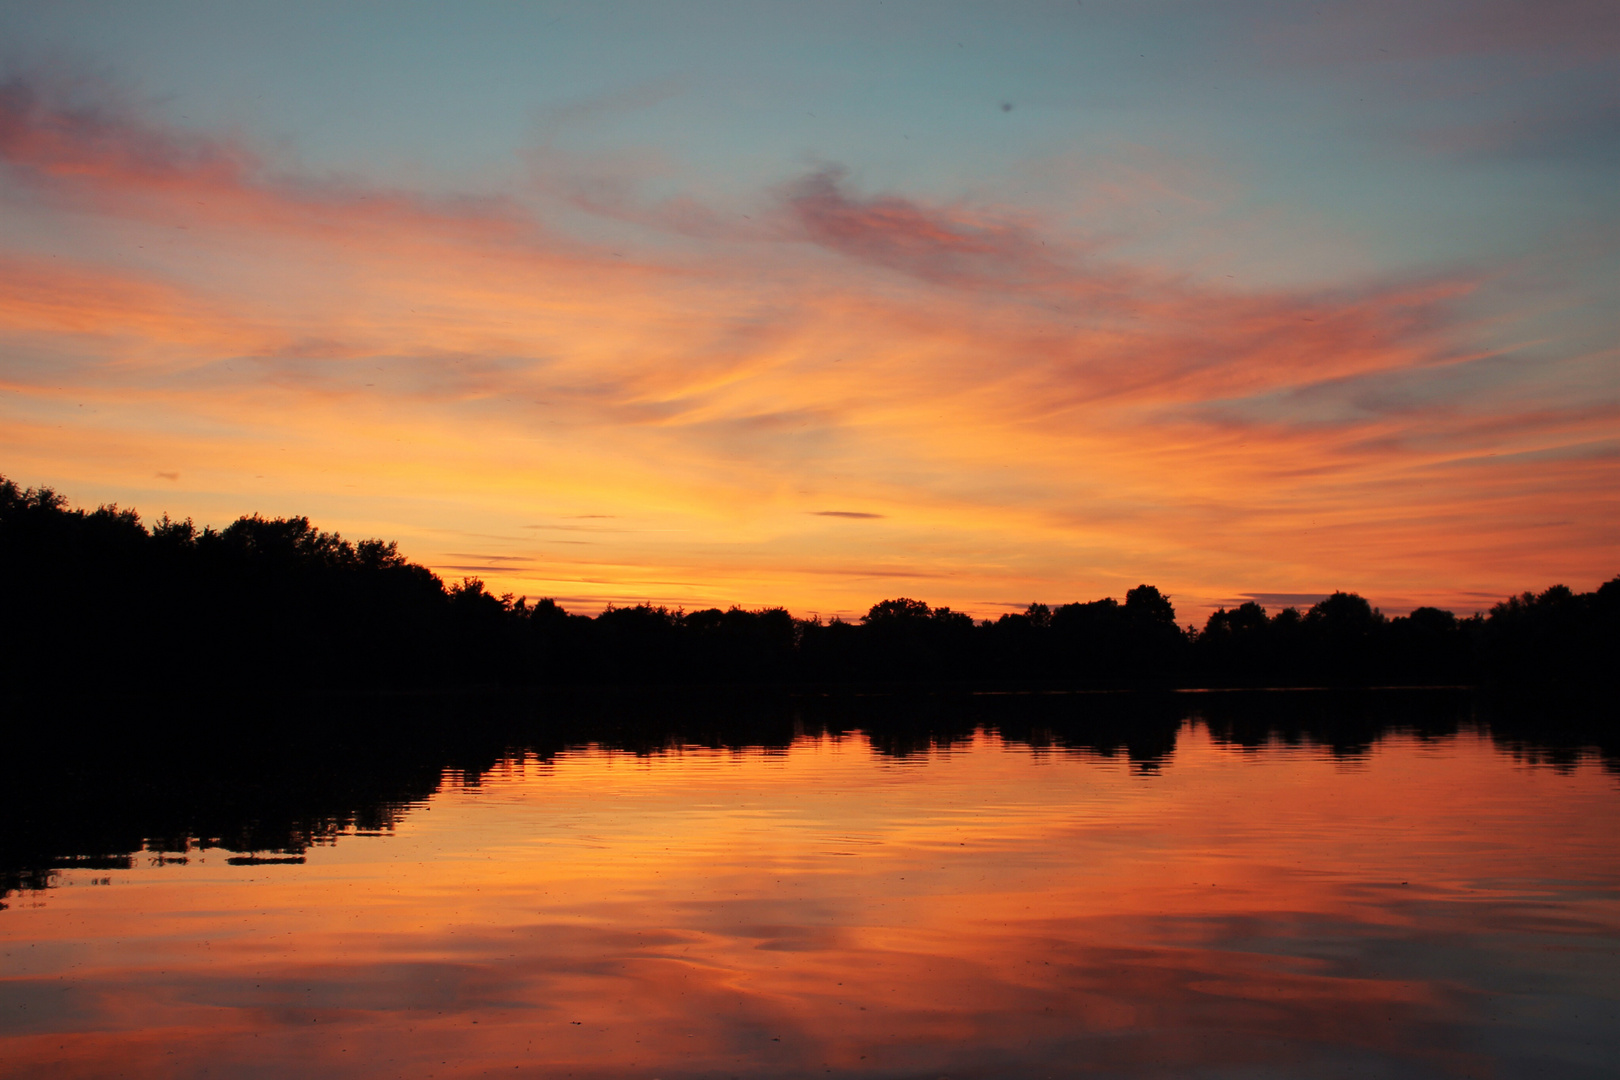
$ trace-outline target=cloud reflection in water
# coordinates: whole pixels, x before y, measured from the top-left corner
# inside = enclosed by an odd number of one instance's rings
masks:
[[[1525,769],[1472,732],[1437,740],[1389,735],[1350,762],[1306,746],[1238,750],[1189,725],[1157,774],[1090,752],[1032,752],[989,735],[896,769],[860,736],[807,738],[780,754],[690,748],[647,758],[597,749],[506,762],[475,786],[450,783],[384,838],[358,837],[310,850],[306,865],[228,866],[219,856],[114,874],[114,888],[79,888],[90,872],[70,869],[46,903],[4,913],[3,1075],[310,1075],[779,1076],[1316,1075],[1326,1068],[1391,1076],[1597,1074],[1615,1044],[1608,1016],[1620,987],[1605,963],[1620,929],[1615,778],[1597,768]]]

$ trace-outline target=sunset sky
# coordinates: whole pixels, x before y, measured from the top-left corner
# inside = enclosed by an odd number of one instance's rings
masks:
[[[1273,607],[1353,589],[1391,613],[1434,602],[1467,614],[1522,588],[1591,587],[1620,572],[1620,6],[1610,0],[1310,3],[873,3],[195,4],[0,3],[0,475],[68,495],[221,526],[243,513],[303,514],[352,538],[383,536],[438,572],[593,613],[606,604],[786,606],[798,615],[858,615],[879,598],[904,595],[990,617],[1031,603],[1097,599],[1149,581],[1173,596],[1183,623],[1254,596]]]

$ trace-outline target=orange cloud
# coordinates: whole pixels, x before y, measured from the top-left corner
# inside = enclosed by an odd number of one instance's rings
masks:
[[[1586,588],[1611,575],[1618,555],[1613,401],[1582,392],[1613,358],[1486,345],[1475,277],[1464,274],[1307,293],[1217,287],[1057,230],[1018,208],[931,205],[898,195],[862,196],[834,169],[759,194],[763,223],[744,231],[691,229],[615,195],[611,241],[547,226],[547,191],[453,200],[295,175],[237,141],[176,133],[115,107],[65,108],[27,83],[0,90],[0,198],[25,207],[49,240],[0,251],[0,329],[11,357],[0,371],[0,455],[20,481],[217,522],[242,512],[310,513],[330,528],[401,538],[408,553],[452,575],[478,572],[495,587],[573,603],[784,604],[799,612],[852,613],[899,591],[988,616],[1010,604],[1115,595],[1145,579],[1161,584],[1189,617],[1236,594],[1357,588],[1387,606],[1437,601],[1456,606],[1561,579]],[[620,530],[587,534],[529,527],[612,514]],[[687,198],[680,222],[720,216]]]

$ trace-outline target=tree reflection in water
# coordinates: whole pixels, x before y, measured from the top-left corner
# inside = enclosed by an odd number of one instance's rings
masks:
[[[968,742],[985,729],[1011,744],[1126,758],[1137,771],[1152,772],[1173,754],[1182,723],[1196,718],[1221,742],[1254,749],[1273,744],[1318,746],[1343,759],[1362,756],[1391,731],[1439,739],[1476,725],[1526,761],[1568,766],[1591,754],[1620,769],[1620,732],[1594,707],[1586,716],[1566,702],[1504,701],[1450,690],[920,694],[914,692],[808,695],[751,689],[732,693],[703,691],[553,694],[545,698],[477,694],[242,702],[220,717],[203,705],[142,702],[40,709],[35,715],[14,715],[0,801],[0,888],[6,893],[47,889],[55,869],[131,869],[141,857],[152,866],[213,848],[250,856],[297,855],[349,833],[388,833],[412,807],[432,797],[447,774],[474,785],[501,761],[517,753],[548,760],[566,748],[594,745],[647,756],[678,747],[785,750],[797,737],[862,733],[877,754],[896,759]]]
[[[221,1075],[928,1076],[1165,1075],[1600,1075],[1619,1048],[1610,1023],[1620,981],[1606,962],[1620,936],[1617,756],[1600,728],[1514,713],[1458,693],[676,696],[396,699],[238,708],[224,724],[204,709],[155,719],[128,705],[87,718],[54,714],[6,759],[4,854],[13,910],[1,912],[0,1075]]]

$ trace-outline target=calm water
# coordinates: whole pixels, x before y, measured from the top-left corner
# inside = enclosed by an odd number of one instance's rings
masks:
[[[1353,756],[1336,756],[1307,739],[1244,748],[1219,740],[1195,717],[1150,762],[1095,750],[1043,750],[987,733],[902,756],[878,752],[863,734],[805,736],[774,750],[674,748],[641,756],[589,746],[538,757],[514,752],[475,779],[448,770],[432,793],[310,847],[302,864],[233,863],[221,848],[191,849],[183,863],[142,852],[128,869],[61,869],[48,890],[13,892],[0,916],[0,1072],[7,1076],[811,1077],[1282,1076],[1613,1077],[1620,1051],[1620,777],[1588,759],[1554,768],[1508,753],[1471,729],[1432,738],[1386,732]]]

